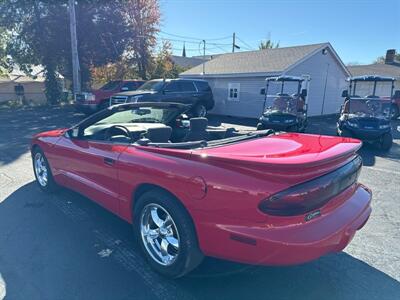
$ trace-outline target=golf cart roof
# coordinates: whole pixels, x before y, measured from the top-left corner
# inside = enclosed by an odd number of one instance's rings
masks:
[[[301,82],[305,80],[303,77],[294,76],[290,76],[282,75],[283,76],[272,77],[268,77],[267,76],[266,81],[280,81],[278,82],[287,81],[294,81]]]
[[[392,81],[396,80],[392,77],[390,77],[375,75],[363,75],[361,76],[350,77],[346,80],[349,81]]]

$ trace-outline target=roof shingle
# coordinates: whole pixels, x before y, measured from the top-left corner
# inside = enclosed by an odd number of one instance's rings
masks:
[[[223,54],[205,63],[205,75],[254,73],[277,73],[281,72],[318,49],[329,45],[329,43],[316,44],[290,47],[267,49],[261,50],[240,52]],[[203,69],[202,65],[198,65],[180,74],[183,75],[198,75],[202,73]]]
[[[381,63],[376,63],[378,64],[363,65],[359,65],[349,66],[347,67],[350,72],[352,76],[371,75],[377,75],[393,77],[399,79],[400,77],[400,66],[398,65],[393,65]]]

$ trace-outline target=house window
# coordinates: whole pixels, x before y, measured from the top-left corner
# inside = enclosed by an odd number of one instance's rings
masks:
[[[240,83],[229,83],[228,86],[228,100],[235,101],[239,101],[240,95]]]

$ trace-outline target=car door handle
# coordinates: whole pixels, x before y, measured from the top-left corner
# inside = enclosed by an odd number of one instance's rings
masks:
[[[111,165],[114,165],[115,161],[114,159],[108,157],[104,157],[104,158],[103,160],[105,164],[113,166]]]

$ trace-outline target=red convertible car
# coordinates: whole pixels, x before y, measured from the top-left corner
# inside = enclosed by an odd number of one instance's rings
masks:
[[[361,146],[360,141],[348,138],[292,133],[275,133],[270,130],[245,132],[208,126],[205,118],[185,119],[185,112],[191,107],[172,103],[134,103],[114,106],[97,113],[71,128],[43,132],[33,138],[31,148],[34,171],[38,185],[43,191],[53,191],[58,185],[70,188],[88,197],[133,225],[135,234],[146,258],[154,269],[170,278],[182,276],[196,267],[206,255],[244,263],[270,265],[288,265],[308,262],[328,253],[341,251],[350,242],[356,231],[363,227],[371,212],[371,191],[357,181],[362,163],[356,152]]]

